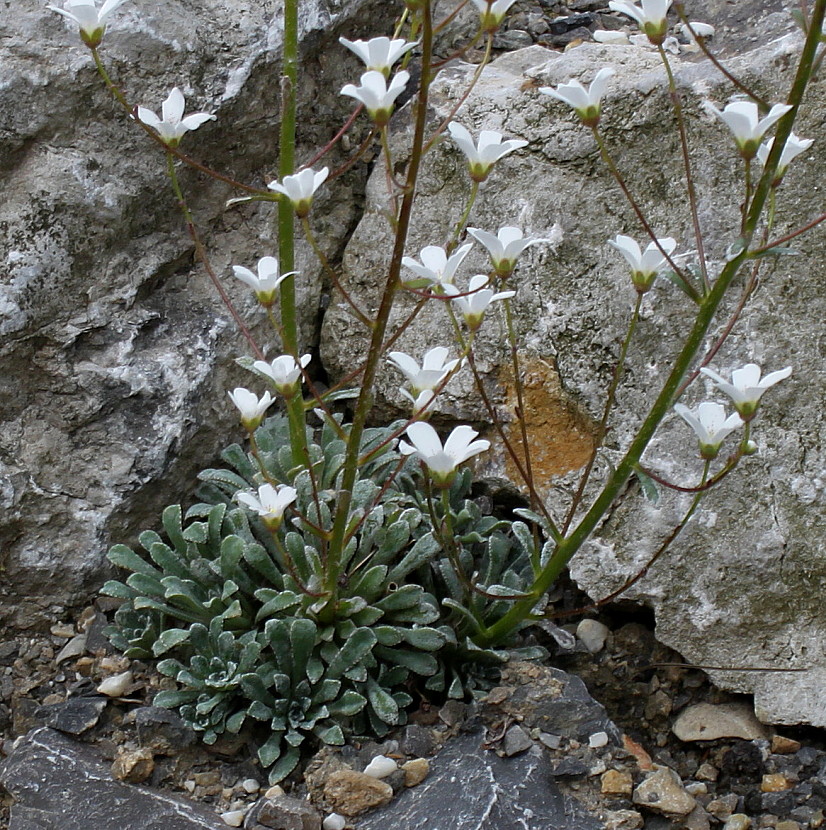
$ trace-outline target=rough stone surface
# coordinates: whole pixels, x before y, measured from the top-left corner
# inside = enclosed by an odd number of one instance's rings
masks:
[[[727,737],[748,740],[766,739],[768,735],[767,728],[757,720],[751,707],[747,704],[730,703],[726,704],[717,704],[701,703],[685,708],[676,719],[672,728],[675,735],[683,741],[704,741]]]
[[[333,810],[346,816],[356,816],[376,807],[387,804],[393,797],[394,791],[388,783],[351,769],[342,769],[331,774],[324,784],[323,793],[326,800]]]
[[[663,768],[651,773],[633,792],[633,802],[656,812],[670,816],[686,816],[694,810],[697,804],[693,796],[686,792],[679,777],[672,769]]]
[[[113,781],[108,767],[88,748],[44,727],[27,735],[0,765],[0,782],[14,797],[9,830],[147,830],[226,830],[220,819],[200,806],[164,792]]]
[[[282,794],[272,798],[262,798],[246,813],[244,825],[247,829],[261,826],[275,830],[321,830],[322,824],[322,817],[316,809],[309,803],[293,797]]]
[[[620,736],[616,726],[609,719],[603,707],[590,696],[582,680],[561,670],[528,662],[515,662],[507,665],[502,674],[501,686],[491,691],[488,700],[489,711],[518,719],[525,729],[535,729],[587,743],[592,734],[604,731],[615,743],[620,744]]]
[[[164,504],[191,496],[197,470],[213,462],[218,450],[240,432],[224,391],[250,379],[233,361],[249,351],[200,265],[193,263],[193,247],[166,179],[164,155],[113,103],[74,27],[38,0],[23,0],[0,19],[3,58],[0,145],[0,271],[0,568],[0,619],[21,627],[55,622],[67,605],[82,602],[107,574],[105,550],[147,526],[155,526]],[[185,138],[181,149],[240,180],[260,186],[273,178],[278,120],[281,5],[277,0],[136,0],[122,6],[110,20],[100,53],[114,78],[134,101],[157,111],[173,85],[183,88],[189,109],[215,112],[218,118]],[[352,34],[364,19],[383,29],[396,12],[379,0],[312,0],[302,5],[302,47],[308,58],[299,94],[302,108],[298,161],[332,136],[351,108],[338,94],[342,70],[357,71],[358,63],[343,51],[333,62],[326,55],[340,34]],[[230,276],[230,264],[253,265],[276,247],[271,204],[224,209],[226,199],[238,193],[186,169],[180,175],[215,268],[243,316],[265,343],[266,324],[249,291]],[[333,258],[353,222],[363,174],[358,167],[337,186],[319,195],[316,232]],[[315,343],[322,284],[310,250],[299,248],[299,303],[303,346]]]
[[[389,826],[413,830],[471,830],[475,828],[495,828],[499,830],[596,830],[604,825],[577,803],[566,798],[549,779],[549,762],[546,753],[538,748],[506,760],[482,748],[482,734],[472,732],[453,739],[431,760],[431,773],[423,783],[400,794],[389,807],[374,811],[354,824],[360,830],[385,830]]]
[[[574,77],[588,83],[600,65],[616,69],[603,102],[603,128],[613,155],[658,234],[676,236],[680,250],[696,249],[662,67],[656,54],[639,47],[587,43],[560,54],[534,46],[501,56],[486,69],[456,118],[471,130],[492,129],[529,141],[529,147],[502,160],[482,186],[468,225],[493,231],[508,223],[553,242],[528,249],[512,282],[515,312],[523,346],[525,401],[523,413],[540,490],[562,516],[578,469],[585,462],[634,301],[625,263],[605,242],[617,232],[643,239],[644,232],[599,159],[593,136],[567,107],[535,92],[535,85],[555,85]],[[822,448],[824,383],[818,341],[826,307],[819,271],[824,256],[822,233],[798,239],[801,256],[776,262],[712,366],[724,374],[752,360],[770,371],[794,363],[794,376],[767,394],[753,435],[761,448],[712,496],[669,550],[625,596],[654,608],[659,638],[695,663],[737,667],[806,668],[793,673],[711,671],[713,681],[732,691],[755,694],[758,718],[769,722],[826,724],[826,626],[819,587],[826,575],[821,528],[826,524]],[[694,177],[710,267],[716,273],[739,230],[740,168],[730,135],[704,108],[708,99],[723,107],[734,89],[707,63],[676,56],[674,67],[689,122]],[[604,597],[640,570],[687,509],[691,495],[665,492],[656,505],[645,502],[633,485],[620,497],[602,531],[572,562],[573,577],[595,597]],[[646,296],[606,446],[595,469],[594,486],[604,479],[638,424],[642,409],[671,367],[671,332],[687,330],[690,311],[664,280]],[[426,159],[407,254],[447,240],[470,188],[462,155],[448,138]],[[786,96],[801,39],[771,14],[760,25],[759,45],[745,37],[714,44],[729,52],[728,66],[774,102]],[[356,299],[373,308],[391,253],[382,211],[385,174],[378,168],[368,185],[366,212],[344,254],[344,282]],[[826,138],[818,113],[823,111],[822,84],[814,83],[795,131],[817,141],[790,169],[781,194],[784,207],[774,230],[779,236],[821,214],[820,191],[807,185],[823,166]],[[508,352],[501,322],[495,316],[481,328],[474,345],[480,373],[496,410],[511,420],[512,439],[519,446]],[[699,478],[694,439],[680,419],[669,417],[647,451],[645,463],[669,480],[688,485]],[[334,378],[344,374],[364,351],[364,339],[347,313],[333,302],[325,315],[321,352]],[[436,406],[442,421],[489,422],[468,371],[452,380]],[[445,339],[442,309],[429,306],[397,342],[397,348],[417,356]],[[434,125],[457,105],[475,66],[457,64],[439,78],[434,89]],[[407,408],[397,391],[399,375],[388,368],[380,379],[377,415]],[[476,463],[481,474],[515,475],[504,456]],[[458,282],[487,267],[479,245],[465,261]],[[698,380],[684,398],[692,407],[712,394],[711,384]],[[394,147],[401,160],[408,137],[403,117],[394,122]],[[412,297],[391,323],[401,322],[416,300]],[[722,331],[723,319],[712,327],[711,338]]]

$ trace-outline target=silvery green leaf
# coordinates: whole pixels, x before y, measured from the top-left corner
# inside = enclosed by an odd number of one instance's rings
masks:
[[[153,656],[157,657],[165,653],[171,649],[187,641],[189,638],[190,633],[188,629],[176,629],[164,630],[152,646]]]
[[[367,696],[373,710],[380,719],[388,724],[394,725],[398,723],[399,719],[399,709],[398,705],[391,695],[374,681],[370,681],[367,685]]]
[[[346,641],[328,665],[327,676],[336,679],[362,660],[373,648],[378,640],[375,635],[369,628],[360,628]]]
[[[399,582],[408,576],[408,574],[430,561],[436,553],[440,550],[440,546],[431,533],[427,533],[419,539],[398,564],[388,573],[388,581]]]
[[[162,574],[150,563],[145,560],[125,545],[116,545],[109,549],[107,556],[108,560],[119,567],[154,578],[159,578]]]
[[[437,629],[425,627],[417,628],[403,630],[404,638],[408,644],[418,649],[425,651],[435,651],[444,646],[446,641],[443,633]]]
[[[329,706],[330,716],[352,717],[363,709],[368,700],[360,694],[353,690],[347,690],[337,701]]]
[[[268,768],[278,759],[281,754],[281,735],[277,733],[271,736],[258,750],[258,757],[263,767]]]
[[[649,502],[655,505],[659,502],[660,496],[659,488],[654,480],[640,469],[636,468],[634,473],[639,482],[642,493]]]

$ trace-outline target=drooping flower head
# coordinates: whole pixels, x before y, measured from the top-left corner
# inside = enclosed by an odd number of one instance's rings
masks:
[[[733,413],[727,417],[723,405],[715,402],[704,402],[699,405],[696,412],[691,411],[688,407],[680,403],[675,404],[674,409],[692,428],[698,437],[700,454],[703,459],[710,460],[716,458],[724,439],[732,432],[742,426],[744,422],[738,413]]]
[[[783,104],[775,104],[766,116],[760,119],[757,104],[751,101],[736,101],[729,104],[721,111],[712,105],[708,105],[713,113],[726,124],[733,134],[740,153],[746,161],[752,159],[757,153],[761,140],[768,129],[790,110],[791,106]]]
[[[269,362],[261,360],[253,362],[253,368],[272,380],[277,391],[286,397],[290,397],[299,389],[302,373],[302,369],[308,365],[312,356],[308,354],[300,357],[300,363],[291,355],[282,355]]]
[[[470,132],[463,126],[456,122],[449,122],[448,127],[453,139],[467,158],[471,178],[475,181],[480,183],[486,180],[494,164],[508,154],[527,145],[527,141],[515,139],[503,140],[503,136],[498,132],[487,130],[481,131],[478,143],[474,142]]]
[[[106,0],[98,10],[95,0],[65,0],[63,9],[49,4],[47,8],[56,12],[78,24],[80,37],[85,44],[91,48],[98,47],[103,37],[108,17],[122,5],[127,0]]]
[[[296,174],[285,176],[281,183],[274,181],[267,184],[268,188],[285,196],[289,199],[297,216],[302,219],[309,214],[315,192],[327,178],[329,174],[329,168],[325,167],[317,172],[310,168],[305,169]]]
[[[449,350],[444,347],[434,347],[424,354],[421,365],[412,357],[402,352],[389,352],[389,359],[405,376],[411,387],[411,400],[415,400],[423,391],[436,389],[459,364],[459,359],[447,360]]]
[[[656,45],[661,45],[665,38],[668,27],[666,16],[673,0],[641,0],[641,7],[628,0],[610,0],[609,9],[627,15],[636,21],[640,29],[648,38],[650,42]]]
[[[790,163],[799,155],[809,149],[814,144],[814,139],[801,139],[791,132],[783,148],[772,185],[776,188],[780,184]],[[757,157],[761,165],[765,167],[774,144],[774,137],[761,144],[757,151]]]
[[[402,264],[416,274],[424,285],[435,284],[444,286],[453,282],[456,271],[473,246],[473,242],[461,246],[448,257],[445,249],[438,246],[427,246],[420,251],[421,263],[410,257],[402,258]],[[415,280],[409,283],[415,285]]]
[[[379,71],[372,70],[362,74],[360,81],[361,86],[357,87],[351,83],[346,85],[341,89],[341,94],[355,99],[362,103],[370,116],[378,127],[385,127],[392,114],[396,100],[403,91],[410,77],[408,71],[400,71],[392,79],[389,85],[384,74]]]
[[[508,278],[512,274],[519,256],[530,246],[538,243],[550,241],[546,239],[525,237],[521,229],[510,226],[506,226],[499,229],[496,235],[477,228],[468,228],[468,233],[484,246],[488,252],[493,267],[499,277]]]
[[[297,491],[288,485],[280,484],[276,487],[267,483],[260,486],[256,492],[238,492],[235,497],[238,502],[257,513],[270,530],[275,530],[280,526],[285,510],[297,499]]]
[[[268,391],[259,399],[257,395],[244,387],[240,387],[228,393],[233,403],[239,410],[241,417],[241,422],[245,429],[251,432],[259,426],[265,412],[275,400]]]
[[[670,257],[676,247],[676,240],[670,237],[658,239],[659,246],[653,242],[649,244],[644,253],[634,238],[618,234],[614,240],[609,240],[608,243],[622,254],[631,268],[631,276],[633,284],[639,293],[646,293],[651,287],[657,274],[665,267],[668,261],[662,251],[666,252]]]
[[[417,46],[418,42],[409,42],[403,39],[391,39],[384,36],[373,38],[367,41],[361,40],[353,41],[340,37],[339,42],[359,57],[364,63],[368,71],[378,71],[388,78],[393,65],[404,55]]]
[[[176,87],[170,93],[162,105],[162,117],[158,117],[154,112],[141,106],[137,107],[137,117],[139,121],[151,127],[157,132],[164,143],[171,147],[177,147],[186,132],[196,129],[207,121],[216,119],[216,115],[202,112],[196,113],[184,117],[185,99],[180,89]]]
[[[283,280],[299,272],[295,271],[280,274],[278,260],[271,256],[265,256],[259,260],[256,274],[244,266],[232,266],[235,277],[247,284],[255,291],[258,300],[264,307],[269,307],[276,301],[278,288]]]
[[[511,290],[497,293],[493,289],[485,287],[490,283],[488,275],[480,274],[472,277],[469,282],[468,292],[460,292],[456,286],[451,284],[444,286],[445,293],[455,297],[452,301],[464,318],[466,323],[471,331],[476,331],[480,326],[485,313],[492,302],[513,298],[516,292]],[[467,296],[454,296],[463,293]]]
[[[701,368],[701,372],[713,380],[717,387],[731,399],[738,414],[747,422],[753,419],[759,406],[760,400],[764,392],[777,383],[789,377],[792,372],[792,366],[770,373],[761,379],[761,368],[756,364],[750,363],[732,372],[732,379],[730,383],[718,374],[705,367]]]
[[[466,425],[456,427],[447,438],[443,446],[437,432],[430,424],[423,422],[415,422],[407,428],[406,433],[411,442],[399,441],[399,451],[406,456],[416,454],[427,467],[435,485],[441,488],[449,487],[459,465],[475,455],[490,448],[490,442],[486,440],[473,440],[478,435],[477,431]]]
[[[480,23],[482,31],[489,33],[493,33],[497,31],[501,25],[505,15],[516,0],[470,0],[480,13]]]
[[[587,90],[579,80],[570,81],[555,88],[549,87],[540,87],[539,92],[561,101],[572,107],[585,125],[593,128],[598,124],[601,113],[601,100],[606,91],[608,79],[614,75],[615,71],[610,66],[599,70]]]

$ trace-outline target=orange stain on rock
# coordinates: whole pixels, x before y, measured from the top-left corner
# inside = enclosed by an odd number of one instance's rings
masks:
[[[540,492],[548,486],[551,479],[582,467],[587,463],[593,450],[595,425],[576,405],[564,391],[558,373],[552,364],[539,358],[520,355],[523,390],[523,411],[518,418],[517,394],[512,371],[504,370],[502,380],[505,391],[505,402],[514,419],[506,426],[506,434],[519,455],[524,458],[521,419],[524,423],[531,452],[531,463],[537,488]],[[511,457],[506,454],[506,472],[513,482],[522,482]]]

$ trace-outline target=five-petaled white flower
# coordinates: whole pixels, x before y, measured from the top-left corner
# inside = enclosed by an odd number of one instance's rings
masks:
[[[730,383],[717,373],[705,367],[701,368],[701,372],[712,379],[718,388],[724,393],[730,397],[736,410],[745,421],[750,421],[756,413],[762,396],[765,391],[777,383],[789,377],[792,372],[792,366],[768,374],[761,380],[761,370],[758,365],[750,363],[732,372],[732,379]]]
[[[468,232],[487,249],[494,269],[499,276],[506,278],[511,275],[515,267],[517,258],[530,246],[535,244],[550,241],[545,239],[525,237],[521,229],[510,226],[501,227],[496,235],[477,228],[468,228]]]
[[[800,139],[794,133],[790,133],[782,151],[773,183],[774,187],[779,185],[789,165],[796,157],[810,148],[815,141],[811,139]],[[774,144],[773,136],[769,141],[761,144],[757,151],[757,158],[764,168]]]
[[[599,122],[601,111],[601,100],[606,91],[608,79],[614,75],[615,71],[608,66],[599,70],[587,90],[579,80],[568,81],[555,88],[549,87],[540,87],[539,92],[557,99],[571,106],[586,126],[595,127]]]
[[[471,178],[477,182],[485,181],[495,163],[508,154],[527,145],[527,141],[515,139],[503,140],[503,136],[497,132],[489,130],[481,131],[478,142],[474,142],[470,132],[463,126],[456,122],[450,122],[448,128],[453,139],[467,158]]]
[[[267,184],[268,188],[285,196],[290,200],[298,217],[303,218],[309,214],[315,192],[327,178],[329,174],[329,168],[325,167],[317,172],[310,168],[305,169],[296,174],[286,175],[280,184],[277,180]]]
[[[183,117],[185,106],[185,99],[180,89],[176,87],[170,93],[162,105],[162,117],[160,118],[152,111],[141,106],[137,107],[137,117],[139,121],[151,127],[157,132],[164,143],[171,147],[177,147],[186,132],[196,129],[207,121],[216,119],[215,115],[202,112],[196,113]]]
[[[378,71],[388,78],[392,67],[402,56],[417,46],[418,42],[409,42],[403,39],[391,39],[384,36],[373,38],[367,41],[361,40],[353,41],[340,37],[339,42],[359,57],[364,63],[368,71]]]
[[[299,387],[303,368],[307,366],[311,359],[311,355],[307,354],[300,358],[300,366],[292,355],[282,355],[270,362],[259,360],[254,362],[253,368],[272,380],[277,391],[283,395],[289,397],[295,393]]]
[[[420,251],[421,263],[410,257],[402,258],[402,264],[416,274],[424,284],[439,284],[443,286],[452,283],[457,270],[472,247],[474,243],[468,243],[458,248],[449,258],[444,248],[437,246],[427,246]],[[408,281],[408,284],[415,286],[416,281]]]
[[[733,413],[726,418],[724,405],[714,402],[704,402],[699,405],[696,412],[692,412],[688,407],[680,403],[675,404],[674,409],[694,430],[699,440],[700,455],[703,459],[711,460],[717,457],[721,444],[730,433],[742,426],[744,422],[738,413]]]
[[[666,16],[673,0],[641,0],[641,8],[628,0],[610,0],[609,9],[624,14],[634,19],[643,33],[648,36],[649,40],[656,45],[662,44],[666,34],[668,26]]]
[[[498,30],[506,13],[516,0],[470,0],[476,7],[480,14],[480,21],[482,30],[486,32],[492,33]]]
[[[267,527],[271,530],[278,528],[282,521],[285,510],[296,500],[297,492],[294,488],[284,484],[280,484],[275,487],[267,483],[260,486],[257,492],[238,492],[235,497],[238,502],[259,514]]]
[[[249,269],[243,266],[232,266],[235,277],[247,284],[255,291],[257,299],[265,307],[271,306],[275,301],[278,288],[282,281],[288,277],[299,273],[295,271],[280,274],[278,260],[271,256],[265,256],[259,260],[257,267],[257,275]]]
[[[275,399],[267,392],[259,399],[255,393],[242,387],[227,393],[240,412],[242,425],[251,432],[259,426],[265,412]]]
[[[64,8],[48,5],[47,8],[56,12],[75,22],[78,26],[80,36],[84,43],[91,48],[98,47],[103,37],[108,17],[127,0],[106,0],[98,10],[94,0],[65,0]]]
[[[490,448],[490,442],[486,440],[473,440],[478,435],[477,431],[466,425],[456,427],[447,438],[443,446],[436,431],[430,424],[423,422],[415,422],[407,428],[406,433],[412,444],[400,440],[399,449],[402,454],[407,455],[417,454],[430,471],[434,484],[439,487],[449,486],[459,465],[475,455]]]
[[[415,401],[423,390],[433,390],[438,387],[459,364],[459,359],[447,360],[449,350],[444,347],[434,347],[424,355],[421,365],[412,357],[402,352],[389,352],[389,360],[403,373],[410,384],[412,392],[410,399]]]
[[[463,293],[454,285],[447,285],[443,287],[446,294],[455,297],[452,301],[458,308],[470,329],[474,331],[479,328],[485,313],[492,302],[509,299],[515,295],[515,291],[496,292],[492,289],[486,287],[490,281],[488,275],[479,274],[470,278],[467,296],[454,296]]]
[[[775,104],[766,116],[760,119],[758,105],[751,101],[736,101],[729,104],[721,111],[712,105],[708,105],[713,113],[727,125],[733,134],[741,155],[748,160],[753,159],[758,150],[761,141],[766,131],[791,109],[791,105]]]
[[[379,71],[372,70],[362,74],[360,81],[361,86],[357,87],[351,83],[346,85],[341,89],[341,94],[355,99],[362,103],[370,116],[378,127],[384,127],[388,122],[393,111],[395,102],[398,97],[403,91],[410,77],[408,71],[399,71],[388,84],[384,74]]]
[[[631,267],[631,277],[634,285],[638,292],[642,294],[648,291],[657,275],[667,263],[667,258],[662,251],[666,252],[670,257],[676,247],[676,240],[670,237],[658,239],[659,246],[653,242],[649,244],[644,253],[634,238],[618,234],[614,240],[609,240],[608,244],[620,252]]]

